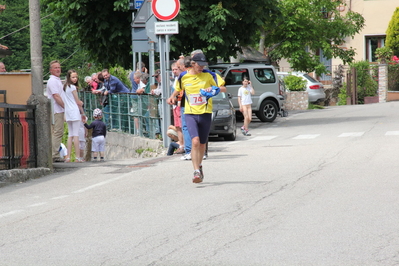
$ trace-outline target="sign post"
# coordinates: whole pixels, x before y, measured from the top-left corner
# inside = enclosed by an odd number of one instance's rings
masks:
[[[154,16],[160,20],[168,22],[155,22],[155,33],[159,38],[159,50],[161,78],[162,94],[161,98],[162,106],[162,127],[163,145],[167,148],[171,142],[167,136],[167,129],[171,123],[171,109],[166,101],[170,96],[170,91],[169,48],[169,38],[165,38],[170,34],[178,34],[178,22],[176,21],[171,22],[170,20],[174,19],[178,14],[180,10],[180,0],[152,0],[151,7]]]

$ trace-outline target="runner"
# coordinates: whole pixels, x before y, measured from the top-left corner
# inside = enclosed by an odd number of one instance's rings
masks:
[[[192,141],[191,157],[194,171],[193,183],[199,183],[203,181],[204,176],[202,168],[202,162],[211,125],[212,107],[212,99],[202,95],[201,93],[201,89],[208,92],[219,90],[212,74],[207,72],[202,72],[207,63],[206,56],[202,53],[198,53],[193,56],[191,60],[192,68],[177,82],[175,90],[168,100],[168,104],[172,105],[175,104],[176,96],[181,90],[185,90],[185,97],[186,101],[185,110],[185,117],[187,125]]]

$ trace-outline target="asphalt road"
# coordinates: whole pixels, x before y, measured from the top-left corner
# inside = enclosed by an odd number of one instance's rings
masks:
[[[192,162],[180,160],[178,156],[149,159],[136,159],[99,163],[69,164],[68,168],[46,177],[23,183],[0,188],[0,265],[243,265],[399,265],[399,166],[398,162],[399,140],[399,101],[380,104],[336,107],[293,113],[270,124],[254,121],[251,125],[251,137],[239,135],[236,141],[228,142],[213,139],[209,146],[209,159],[204,162],[205,181],[200,184],[192,184]]]

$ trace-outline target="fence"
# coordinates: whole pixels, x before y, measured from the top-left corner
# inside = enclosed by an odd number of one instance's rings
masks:
[[[101,101],[102,97],[100,94],[92,94],[94,93],[83,91],[85,92],[79,92],[79,96],[84,104],[84,110],[90,121],[93,119],[91,116],[94,109],[98,108],[103,111],[103,120],[106,124],[108,130],[113,131],[125,132],[143,137],[154,139],[161,133],[161,112],[162,110],[160,97],[148,94],[119,93],[109,94],[108,105],[103,106]]]
[[[2,170],[20,168],[37,168],[37,160],[36,156],[37,152],[37,145],[36,147],[37,140],[36,131],[35,110],[35,106],[29,105],[19,105],[3,103],[0,103],[0,169]]]

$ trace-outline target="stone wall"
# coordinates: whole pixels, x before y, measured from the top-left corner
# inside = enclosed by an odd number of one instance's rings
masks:
[[[161,155],[166,154],[166,150],[163,146],[162,141],[153,139],[144,138],[136,136],[130,134],[115,132],[107,132],[106,141],[106,151],[105,156],[106,160],[127,159],[131,158],[154,157]]]
[[[305,91],[291,91],[286,93],[287,96],[285,106],[286,110],[307,110],[308,108],[308,93]]]

